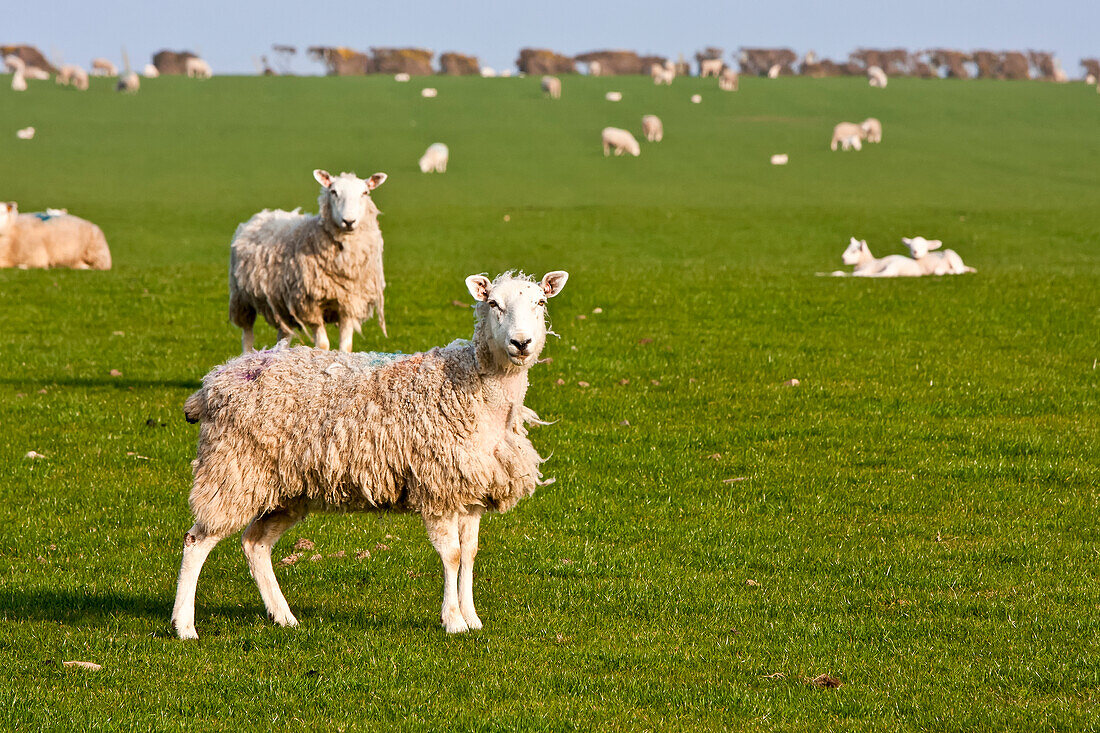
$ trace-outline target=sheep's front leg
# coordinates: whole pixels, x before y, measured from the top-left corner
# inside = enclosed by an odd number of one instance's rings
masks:
[[[339,322],[339,351],[349,353],[352,351],[353,335],[355,330],[354,326],[354,322],[350,317],[342,316]]]
[[[330,346],[324,322],[314,328],[314,343],[316,348],[324,350],[328,350]]]
[[[471,507],[472,513],[460,516],[458,521],[461,558],[458,586],[460,610],[463,617],[470,629],[477,630],[482,628],[482,623],[476,612],[473,597],[473,567],[478,548],[479,527],[482,511],[481,507]]]
[[[254,346],[254,331],[253,326],[249,325],[249,326],[242,327],[242,353],[247,353],[253,350]]]
[[[423,516],[430,540],[441,558],[444,570],[444,579],[443,600],[441,612],[441,621],[447,633],[459,633],[468,631],[469,627],[461,612],[459,601],[458,580],[461,558],[461,552],[459,526],[459,518],[457,514],[440,516]]]
[[[279,626],[297,626],[298,622],[291,611],[275,577],[271,560],[272,549],[280,537],[307,514],[304,502],[300,502],[281,511],[261,515],[254,519],[242,535],[242,547],[247,559],[250,571],[256,582],[269,617]]]
[[[199,574],[206,558],[223,536],[208,534],[202,526],[195,523],[185,535],[183,555],[177,588],[177,592],[172,617],[172,625],[181,639],[198,639],[194,623],[195,598]]]

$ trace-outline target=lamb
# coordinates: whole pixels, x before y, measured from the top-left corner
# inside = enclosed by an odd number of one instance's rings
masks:
[[[728,67],[724,69],[719,77],[719,86],[720,90],[734,92],[738,91],[739,85],[739,74],[733,69]]]
[[[882,123],[876,118],[871,117],[864,120],[860,125],[861,129],[863,130],[864,136],[868,143],[879,143],[882,139]]]
[[[699,62],[700,72],[699,76],[703,78],[712,76],[716,78],[720,77],[725,65],[721,59],[713,58],[711,59],[701,59]]]
[[[111,62],[104,58],[97,58],[92,60],[91,67],[93,76],[117,76],[118,72],[117,67]]]
[[[844,151],[854,148],[855,150],[860,151],[862,147],[862,140],[866,135],[865,130],[859,125],[848,122],[841,122],[835,126],[830,146],[831,150],[836,151],[839,143]]]
[[[424,98],[436,98],[438,94],[437,88],[432,88],[423,88],[421,91],[421,96]]]
[[[394,80],[400,83],[409,82],[411,78],[410,74],[403,72],[399,72],[394,75]]]
[[[663,138],[663,124],[659,117],[652,115],[644,115],[642,120],[643,133],[648,142],[660,142]]]
[[[158,78],[160,74],[159,75],[159,71],[155,65],[151,63],[147,63],[143,69],[142,75],[147,78]]]
[[[622,100],[622,96],[621,92],[617,91],[608,91],[605,95],[605,100],[612,102],[617,102]]]
[[[789,162],[789,158],[788,154],[775,154],[770,157],[770,163],[773,165],[785,165]]]
[[[693,94],[690,99],[691,103],[695,104],[699,104],[702,100],[702,96],[699,94]]]
[[[851,276],[862,277],[891,278],[898,277],[920,277],[923,273],[922,268],[913,259],[899,255],[889,255],[880,259],[874,258],[869,249],[865,240],[858,240],[852,237],[849,245],[842,255],[842,261],[847,265],[856,266]]]
[[[67,214],[53,215],[46,213],[19,215],[15,202],[5,204],[7,210],[6,221],[0,223],[0,268],[16,267],[21,269],[59,267],[106,270],[112,268],[111,255],[103,231],[92,222]]]
[[[185,61],[185,70],[188,77],[203,79],[210,79],[213,75],[212,69],[209,63],[203,59],[195,56],[188,56]]]
[[[555,99],[559,99],[561,95],[561,81],[557,77],[551,76],[543,76],[541,80],[541,90],[549,95],[550,98]]]
[[[351,351],[353,332],[361,332],[361,323],[375,314],[384,336],[386,332],[383,291],[385,286],[382,262],[383,241],[377,218],[380,213],[369,194],[386,180],[386,173],[376,173],[365,181],[348,172],[335,177],[318,168],[313,176],[322,187],[317,215],[266,209],[237,227],[231,246],[229,320],[242,329],[242,352],[251,351],[254,340],[253,326],[258,313],[280,332],[280,340],[289,337],[296,327],[309,334],[319,349],[330,348],[325,323],[338,322],[340,351]]]
[[[651,75],[655,85],[671,85],[676,75],[676,69],[674,64],[670,60],[662,65],[655,63],[651,65]]]
[[[195,522],[186,534],[172,622],[180,639],[195,639],[194,604],[198,575],[208,554],[220,540],[244,528],[241,544],[270,618],[280,626],[297,626],[273,572],[270,553],[278,538],[311,511],[398,511],[419,513],[445,568],[441,622],[448,634],[482,628],[473,600],[473,569],[481,517],[485,511],[506,512],[542,485],[541,458],[528,438],[526,424],[545,424],[524,404],[529,372],[546,344],[546,300],[560,293],[569,276],[565,271],[551,271],[538,282],[505,272],[493,281],[479,274],[465,279],[475,303],[474,337],[418,354],[336,353],[304,348],[280,348],[242,355],[211,371],[183,407],[188,420],[201,424],[189,503]]]
[[[485,66],[480,68],[480,76],[483,78],[495,78],[497,74],[496,70],[491,67]]]
[[[8,55],[5,59],[6,66],[14,70],[10,88],[14,91],[26,91],[27,85],[25,74],[25,66],[23,60],[19,57],[12,55]]]
[[[16,131],[16,136],[18,139],[27,140],[33,139],[36,131],[35,127],[31,126],[27,126],[29,127],[22,128]]]
[[[61,67],[55,81],[56,83],[67,86],[72,86],[78,90],[85,91],[89,88],[89,78],[87,73],[81,67],[71,64],[66,64]]]
[[[881,67],[873,65],[867,69],[868,81],[871,87],[885,88],[888,82],[886,74]]]
[[[128,93],[135,93],[139,91],[140,87],[140,78],[134,71],[128,71],[120,76],[116,85],[116,91]]]
[[[911,238],[903,237],[902,241],[909,248],[912,258],[921,268],[923,274],[939,275],[948,275],[972,273],[976,272],[975,268],[966,266],[961,258],[954,250],[948,249],[936,252],[929,251],[939,249],[942,245],[942,240],[928,240],[920,236]]]
[[[419,168],[424,173],[433,172],[445,173],[449,159],[449,149],[444,143],[432,143],[419,160]]]
[[[781,65],[777,63],[772,65],[769,69],[766,76],[770,79],[775,79],[779,77],[781,73],[782,69]]]
[[[640,155],[640,145],[631,133],[620,128],[611,127],[607,127],[602,130],[601,136],[604,156],[608,156],[613,148],[615,156],[620,156],[625,151],[636,157]]]

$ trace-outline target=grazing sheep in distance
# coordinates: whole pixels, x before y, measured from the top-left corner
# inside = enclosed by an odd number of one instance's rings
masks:
[[[449,149],[444,143],[434,143],[429,146],[424,154],[420,158],[418,163],[420,170],[424,173],[432,172],[445,173],[449,159]]]
[[[863,121],[860,126],[868,143],[879,143],[882,139],[882,123],[876,118],[871,117]]]
[[[788,154],[776,154],[771,156],[770,161],[771,165],[786,165],[789,160]]]
[[[719,77],[719,86],[720,90],[734,92],[738,91],[739,85],[739,75],[734,69],[728,67],[724,69]]]
[[[557,77],[551,76],[543,76],[541,80],[541,90],[549,95],[550,98],[555,99],[559,99],[561,95],[561,81]]]
[[[10,201],[7,205],[7,217],[5,225],[0,227],[0,267],[37,268],[62,267],[85,269],[109,270],[112,264],[110,252],[102,230],[91,222],[68,214],[52,215],[48,213],[18,215],[17,206]]]
[[[411,78],[410,74],[403,72],[399,72],[394,75],[394,81],[402,83],[405,82],[409,82]]]
[[[782,69],[781,65],[777,63],[772,65],[769,69],[766,76],[770,79],[775,79],[779,77],[781,73]]]
[[[91,63],[91,75],[96,76],[117,76],[118,72],[117,67],[111,62],[104,58],[95,58]]]
[[[213,75],[212,69],[209,63],[200,57],[192,56],[188,56],[185,61],[185,70],[188,77],[203,79],[210,79]]]
[[[866,133],[862,127],[853,123],[845,122],[841,122],[835,126],[830,145],[831,150],[836,151],[839,143],[844,151],[853,148],[858,151],[862,149],[862,140]]]
[[[66,86],[72,86],[78,90],[83,91],[89,89],[89,78],[87,73],[81,67],[71,64],[66,64],[61,67],[54,82]]]
[[[920,277],[923,273],[922,268],[913,259],[900,255],[889,255],[880,259],[874,258],[869,249],[865,240],[858,240],[852,237],[849,245],[842,255],[842,261],[847,265],[855,265],[852,276],[861,277],[891,278],[896,277]]]
[[[142,74],[144,76],[147,78],[158,78],[160,74],[156,66],[151,63],[147,63],[144,67]]]
[[[651,65],[651,75],[655,85],[671,85],[676,75],[676,68],[674,63],[670,61],[666,61],[663,65],[655,63]]]
[[[33,139],[36,131],[33,126],[27,126],[29,127],[22,128],[16,131],[16,136],[18,139],[27,140]]]
[[[119,77],[116,87],[116,91],[128,93],[137,93],[140,88],[140,77],[134,71],[127,71]]]
[[[648,142],[660,142],[663,138],[663,124],[659,117],[655,115],[644,115],[642,120],[643,133]]]
[[[421,96],[424,98],[436,98],[438,94],[437,88],[432,88],[423,88],[421,91]]]
[[[693,94],[690,99],[691,103],[697,104],[701,103],[702,99],[701,95],[697,94]]]
[[[604,156],[608,156],[613,148],[615,156],[620,156],[625,151],[636,157],[640,155],[640,146],[638,142],[631,133],[620,128],[611,127],[607,127],[602,130],[601,137]]]
[[[484,78],[494,78],[498,75],[495,69],[491,67],[486,66],[480,68],[480,76]]]
[[[441,622],[448,634],[482,628],[473,600],[473,568],[482,513],[508,511],[542,485],[541,458],[527,436],[527,424],[545,424],[524,404],[530,367],[536,363],[546,341],[546,301],[562,291],[569,274],[554,270],[536,282],[507,272],[491,282],[483,275],[468,276],[465,284],[476,302],[473,338],[418,354],[336,353],[285,347],[240,356],[210,372],[183,407],[188,421],[201,423],[189,503],[195,522],[186,534],[172,621],[179,638],[197,638],[193,607],[198,577],[206,557],[221,539],[245,528],[241,544],[270,618],[279,626],[297,626],[271,567],[271,550],[280,537],[311,511],[398,511],[419,513],[445,568]]]
[[[939,249],[942,245],[942,240],[928,240],[920,236],[911,238],[903,237],[902,241],[909,249],[912,257],[921,268],[923,274],[942,275],[948,275],[972,273],[977,272],[974,268],[966,266],[961,257],[953,250],[949,249],[933,252],[929,251]]]
[[[721,59],[715,58],[710,59],[699,59],[700,75],[701,78],[710,77],[719,78],[725,65]]]
[[[386,173],[377,173],[365,180],[347,172],[335,177],[318,168],[313,176],[321,186],[318,215],[265,209],[237,228],[231,246],[229,282],[230,296],[230,321],[242,329],[242,351],[247,352],[253,348],[253,326],[258,313],[279,331],[280,340],[289,338],[296,327],[309,334],[319,349],[330,348],[325,323],[339,323],[339,350],[351,351],[353,333],[361,330],[361,323],[375,314],[382,332],[386,334],[383,291],[385,286],[382,263],[383,238],[377,220],[379,212],[369,194],[386,180]]]
[[[887,86],[887,77],[883,69],[877,66],[870,66],[867,71],[869,85],[873,87],[884,88]]]
[[[612,102],[616,102],[621,101],[622,97],[621,92],[615,91],[610,91],[605,94],[605,100]]]
[[[5,57],[5,63],[8,67],[13,69],[13,75],[10,88],[14,91],[26,91],[27,85],[25,74],[25,66],[23,60],[19,57],[12,55]]]

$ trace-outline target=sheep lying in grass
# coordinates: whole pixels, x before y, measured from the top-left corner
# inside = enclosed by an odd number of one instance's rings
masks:
[[[407,355],[367,353],[341,354],[304,348],[284,348],[247,354],[211,371],[184,406],[188,421],[201,423],[190,506],[196,522],[186,534],[172,623],[180,638],[195,638],[194,601],[199,572],[208,554],[221,539],[246,527],[241,544],[269,615],[280,627],[297,625],[272,570],[271,550],[281,535],[312,511],[399,511],[419,513],[445,568],[441,623],[449,634],[483,627],[474,607],[472,584],[480,518],[485,511],[506,512],[544,483],[539,469],[542,459],[527,437],[526,424],[544,424],[524,403],[530,367],[537,362],[546,338],[546,301],[563,289],[569,274],[554,270],[537,282],[507,273],[491,282],[481,274],[468,277],[465,283],[476,302],[474,337],[423,353]]]
[[[863,128],[859,125],[848,122],[841,122],[835,126],[830,145],[831,150],[836,151],[839,143],[844,151],[853,148],[858,151],[862,149],[862,140],[866,134]]]
[[[860,126],[868,143],[879,143],[882,139],[882,126],[880,121],[876,118],[871,117],[863,121]]]
[[[607,127],[602,130],[601,136],[604,156],[608,156],[613,149],[616,156],[620,156],[625,151],[636,157],[640,155],[640,146],[638,142],[631,133],[620,128],[611,127]]]
[[[858,240],[852,237],[849,245],[842,255],[843,264],[855,266],[851,276],[862,277],[891,278],[898,277],[920,277],[923,273],[923,269],[913,259],[900,255],[889,255],[879,259],[874,258],[869,249],[865,240]]]
[[[549,97],[553,99],[559,99],[561,96],[561,81],[557,77],[551,76],[543,76],[541,80],[541,90],[549,95]]]
[[[868,81],[870,86],[880,88],[886,88],[888,81],[887,76],[881,67],[872,65],[867,69]]]
[[[733,92],[738,91],[739,85],[739,75],[733,68],[725,67],[719,77],[719,86],[720,90]]]
[[[382,263],[383,238],[377,220],[379,212],[369,194],[386,180],[386,173],[377,173],[365,180],[347,172],[333,178],[327,171],[314,170],[314,177],[321,186],[318,215],[305,215],[298,211],[263,210],[237,228],[231,245],[229,320],[242,329],[242,351],[251,351],[254,339],[253,326],[258,313],[280,332],[280,339],[289,337],[296,327],[308,333],[320,349],[330,348],[325,323],[339,323],[339,350],[351,351],[353,335],[367,318],[376,315],[382,331],[386,335],[383,292],[385,285]]]
[[[644,115],[642,120],[643,133],[648,142],[660,142],[663,138],[663,124],[659,117],[655,115]]]
[[[16,138],[24,140],[29,140],[34,138],[36,132],[36,128],[32,126],[27,126],[29,127],[22,128],[16,131]]]
[[[424,98],[435,98],[438,96],[438,92],[436,88],[432,88],[423,88],[421,91],[421,96]]]
[[[940,275],[948,275],[972,273],[977,272],[974,268],[966,266],[961,258],[954,250],[948,249],[932,252],[942,246],[942,240],[928,240],[919,236],[911,238],[903,237],[902,241],[909,248],[912,258],[920,267],[923,274]]]
[[[155,65],[151,63],[147,63],[143,69],[142,75],[147,78],[158,78],[160,74],[159,75],[159,71]]]
[[[408,82],[412,79],[409,73],[403,72],[399,72],[394,75],[394,80],[401,83]]]
[[[16,267],[21,269],[58,267],[109,270],[112,264],[110,251],[102,230],[92,222],[64,213],[57,214],[43,213],[19,215],[15,202],[5,204],[6,215],[0,224],[0,268]]]
[[[418,164],[420,169],[424,174],[432,171],[441,173],[446,172],[447,166],[449,159],[449,149],[444,143],[433,143],[420,158]]]
[[[89,88],[89,78],[87,73],[81,67],[71,64],[66,64],[61,67],[54,82],[66,86],[72,86],[78,90],[84,91]]]
[[[610,91],[605,94],[605,100],[613,102],[617,102],[622,100],[622,96],[621,92],[615,91]]]

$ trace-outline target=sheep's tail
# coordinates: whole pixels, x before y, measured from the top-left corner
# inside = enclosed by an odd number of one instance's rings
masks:
[[[208,409],[204,387],[193,393],[186,401],[184,405],[184,412],[187,422],[194,424],[209,418]]]

